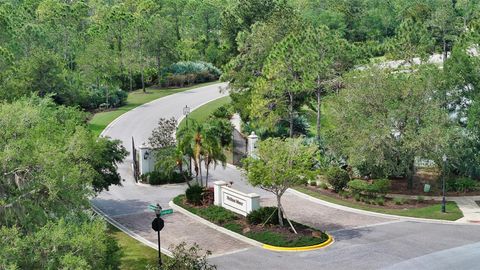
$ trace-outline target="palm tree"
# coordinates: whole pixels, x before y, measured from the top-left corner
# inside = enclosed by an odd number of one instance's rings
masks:
[[[189,122],[189,127],[185,126],[177,131],[177,137],[178,149],[190,159],[190,164],[193,159],[195,176],[198,183],[198,177],[200,174],[200,179],[202,182],[201,168],[200,164],[201,160],[202,130],[202,126],[195,121],[192,118]]]
[[[214,168],[220,162],[224,168],[226,165],[226,155],[224,154],[220,139],[215,133],[211,132],[212,128],[216,128],[209,125],[203,127],[204,133],[202,145],[202,153],[204,158],[204,162],[206,170],[206,181],[205,186],[208,187],[209,169],[210,166],[213,162]]]

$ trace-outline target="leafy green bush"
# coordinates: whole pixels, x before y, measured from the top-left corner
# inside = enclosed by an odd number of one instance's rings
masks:
[[[84,98],[84,100],[80,102],[80,106],[87,109],[93,110],[101,107],[108,108],[113,108],[121,106],[125,104],[127,99],[128,95],[125,91],[117,88],[110,88],[101,86],[103,87],[97,88],[91,88],[88,92],[88,96]]]
[[[278,211],[276,207],[263,207],[254,211],[253,211],[247,215],[247,222],[250,224],[254,225],[261,224],[265,223],[266,224],[278,225],[279,223],[278,215],[277,211]],[[266,222],[267,220],[268,218],[268,222]]]
[[[203,197],[204,188],[202,186],[198,185],[193,185],[188,188],[187,189],[185,193],[186,197],[188,203],[195,205],[201,205]]]
[[[387,194],[390,189],[391,185],[391,181],[388,179],[376,179],[378,180],[374,180],[372,185],[371,192],[381,194]]]
[[[191,177],[188,172],[186,172],[180,173],[175,171],[169,176],[161,172],[157,171],[154,171],[141,175],[141,181],[148,184],[153,185],[173,184],[174,183],[184,183],[186,179],[190,179]]]
[[[449,191],[459,192],[463,192],[463,193],[476,190],[478,183],[477,181],[470,178],[463,177],[465,178],[451,178],[446,181],[446,190]]]
[[[385,199],[382,197],[378,197],[376,200],[377,205],[382,206],[385,204]]]
[[[417,202],[419,203],[423,203],[425,200],[426,199],[422,196],[417,196]]]
[[[194,83],[199,83],[213,81],[218,79],[221,75],[221,71],[210,63],[202,62],[183,61],[171,65],[163,70],[163,76],[160,80],[162,85],[171,86],[178,86],[182,87]]]
[[[212,117],[217,118],[229,120],[233,116],[232,109],[230,104],[226,104],[219,107],[212,113]]]
[[[358,179],[354,179],[356,180],[349,181],[347,184],[348,188],[353,192],[351,193],[365,195],[373,197],[378,195],[382,195],[386,194],[389,190],[391,185],[391,181],[387,179],[382,179],[374,180],[372,184],[366,181]]]
[[[356,179],[349,181],[347,184],[348,187],[353,194],[358,195],[362,194],[362,192],[366,191],[368,188],[369,183],[363,180],[357,179]]]
[[[330,167],[327,171],[326,176],[329,183],[337,193],[345,188],[350,179],[348,173],[344,170],[338,167]]]
[[[235,214],[232,212],[222,207],[214,205],[210,205],[209,207],[204,210],[202,210],[202,216],[213,223],[222,224],[233,221],[237,218]]]
[[[321,182],[319,187],[325,190],[327,190],[328,189],[328,185],[326,183],[322,182]]]
[[[406,200],[403,198],[394,198],[393,201],[396,205],[402,205],[406,203]]]
[[[455,184],[457,193],[458,192],[463,192],[463,193],[476,190],[477,185],[477,181],[474,180],[470,178],[460,178],[458,179],[457,179]]]

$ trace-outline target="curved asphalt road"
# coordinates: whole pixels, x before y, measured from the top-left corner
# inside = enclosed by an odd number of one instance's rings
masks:
[[[256,248],[214,230],[179,213],[165,217],[166,224],[162,234],[162,247],[185,241],[189,243],[197,242],[202,247],[213,251],[214,256],[210,260],[217,265],[219,269],[480,269],[480,226],[470,225],[438,224],[366,215],[342,210],[314,203],[291,193],[284,196],[285,209],[293,219],[318,228],[328,230],[334,237],[336,241],[333,245],[318,251],[295,253],[279,253]],[[122,187],[113,187],[92,200],[93,205],[115,223],[135,233],[137,237],[154,247],[157,238],[149,226],[154,214],[145,210],[148,204],[157,202],[166,208],[171,199],[184,191],[185,185],[171,185],[159,187],[151,187],[136,185],[131,176],[131,164],[132,160],[131,155],[118,169],[125,180]],[[209,101],[225,95],[219,92],[219,87],[225,87],[225,84],[217,84],[187,91],[165,97],[139,107],[125,114],[111,124],[102,135],[121,140],[127,149],[131,151],[131,139],[133,135],[137,146],[146,140],[155,126],[158,118],[175,116],[178,120],[182,115],[182,108],[186,105],[195,108]],[[245,184],[239,171],[231,167],[224,168],[218,167],[212,174],[211,180],[234,180],[234,187],[243,191],[253,191],[262,194],[262,205],[272,204],[272,198],[267,194]]]

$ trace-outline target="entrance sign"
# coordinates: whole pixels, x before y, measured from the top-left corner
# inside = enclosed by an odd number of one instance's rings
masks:
[[[241,215],[246,216],[251,212],[260,208],[260,196],[255,193],[251,193],[247,194],[234,189],[229,187],[227,187],[227,183],[223,181],[215,181],[214,184],[214,204],[225,208]]]

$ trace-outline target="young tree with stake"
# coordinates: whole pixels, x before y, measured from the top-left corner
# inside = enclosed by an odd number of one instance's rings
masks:
[[[290,138],[286,139],[270,138],[266,140],[259,142],[257,150],[256,157],[250,157],[244,160],[245,167],[247,172],[248,181],[254,186],[258,186],[263,189],[272,193],[276,196],[278,211],[278,215],[280,226],[284,226],[283,219],[285,212],[282,206],[281,199],[287,189],[296,185],[300,185],[305,183],[314,176],[314,171],[311,170],[315,162],[315,157],[318,148],[314,145],[307,145],[302,138]],[[287,217],[287,220],[294,231],[295,230]]]

